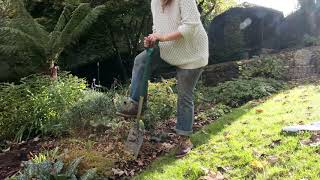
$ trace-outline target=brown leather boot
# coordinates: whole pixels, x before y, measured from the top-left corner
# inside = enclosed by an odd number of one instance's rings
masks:
[[[117,115],[127,118],[133,118],[137,116],[138,112],[138,104],[132,101],[131,101],[124,103],[123,107],[117,112],[116,113]]]
[[[179,158],[186,156],[193,148],[193,145],[190,139],[190,137],[181,137],[180,142],[179,148],[175,155],[178,159]]]

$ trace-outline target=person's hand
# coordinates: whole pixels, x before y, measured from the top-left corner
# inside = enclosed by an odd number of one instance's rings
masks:
[[[165,36],[158,33],[155,33],[151,34],[147,37],[154,43],[158,40],[161,42],[167,41],[165,40]]]
[[[153,43],[151,39],[148,35],[148,37],[144,37],[144,47],[146,48],[150,48],[154,47],[154,41]]]

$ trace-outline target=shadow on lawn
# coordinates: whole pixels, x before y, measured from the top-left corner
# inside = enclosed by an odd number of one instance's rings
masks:
[[[212,137],[220,133],[223,133],[224,129],[230,125],[235,122],[241,117],[253,109],[265,102],[257,103],[253,102],[253,103],[250,102],[240,107],[235,109],[234,108],[232,112],[221,117],[207,126],[203,128],[197,132],[192,136],[192,141],[196,148],[202,145],[207,143]],[[144,171],[134,179],[147,179],[154,173],[163,173],[166,166],[174,165],[177,160],[174,155],[174,151],[160,158],[156,161]],[[314,81],[293,82],[289,83],[283,90],[268,97],[265,99],[269,99],[276,96],[280,93],[285,93],[290,90],[298,87],[302,85],[316,84],[320,84],[320,80],[312,80]],[[298,136],[298,133],[280,133],[289,136]]]
[[[194,134],[193,136],[192,134],[192,141],[196,148],[202,145],[207,143],[211,138],[213,136],[223,131],[224,128],[230,125],[252,109],[256,107],[259,104],[253,104],[249,103],[241,107],[235,109],[230,113],[220,118],[215,121]],[[171,152],[155,161],[155,162],[141,174],[140,175],[142,178],[147,176],[155,172],[163,173],[163,167],[172,164],[177,160],[174,155],[174,152]],[[141,178],[137,178],[135,179],[139,179]]]

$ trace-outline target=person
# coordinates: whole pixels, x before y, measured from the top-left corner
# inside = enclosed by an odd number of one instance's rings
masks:
[[[96,90],[97,85],[96,84],[96,79],[94,77],[91,84],[91,89]]]
[[[208,63],[209,52],[208,43],[208,37],[200,19],[200,14],[195,0],[151,0],[151,9],[153,20],[153,33],[144,38],[144,47],[149,48],[154,47],[156,41],[159,41],[159,46],[153,54],[152,63],[152,70],[156,66],[162,63],[168,64],[176,67],[177,75],[177,89],[178,93],[177,114],[177,120],[175,130],[177,135],[179,135],[180,143],[179,149],[176,153],[176,157],[181,157],[190,152],[193,146],[190,140],[190,136],[193,132],[192,128],[194,120],[194,107],[193,92],[197,82],[204,68]],[[144,65],[148,57],[146,50],[136,56],[133,68],[130,93],[131,105],[126,104],[126,107],[116,114],[126,117],[135,117],[138,110],[139,95],[144,68]]]

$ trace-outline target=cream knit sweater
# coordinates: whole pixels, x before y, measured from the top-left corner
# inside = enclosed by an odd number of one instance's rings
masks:
[[[163,35],[168,33],[175,32],[179,31],[183,37],[178,40],[173,41],[161,42],[159,43],[160,53],[161,58],[170,64],[178,67],[184,69],[194,69],[202,67],[208,65],[208,38],[205,30],[201,22],[200,18],[200,14],[197,8],[196,1],[194,0],[173,0],[170,6],[166,7],[163,12],[161,5],[161,0],[151,0],[151,7],[153,18],[153,31],[159,33]]]

